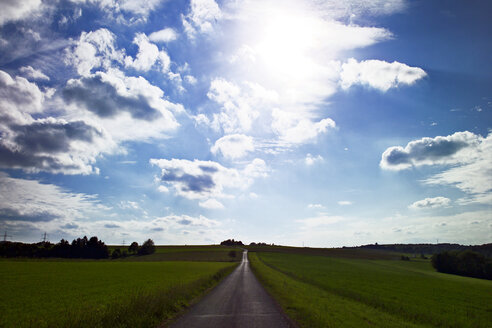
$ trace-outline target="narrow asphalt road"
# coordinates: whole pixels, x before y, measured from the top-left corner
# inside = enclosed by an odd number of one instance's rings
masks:
[[[191,328],[198,327],[203,328],[212,327],[216,328],[220,327],[257,328],[266,327],[270,328],[283,327],[293,327],[290,321],[283,313],[256,278],[250,268],[247,255],[247,251],[244,251],[241,264],[225,279],[200,301],[174,323],[169,327],[176,328],[182,327]]]

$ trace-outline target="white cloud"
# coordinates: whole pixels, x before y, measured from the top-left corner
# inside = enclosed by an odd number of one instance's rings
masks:
[[[51,221],[55,219],[80,219],[92,214],[102,211],[106,208],[102,206],[98,202],[96,195],[90,195],[79,193],[72,193],[52,184],[44,184],[34,180],[12,178],[0,171],[0,216],[2,221],[17,221],[44,222]]]
[[[100,126],[111,135],[116,142],[131,140],[147,140],[151,138],[165,138],[179,126],[173,113],[178,113],[184,110],[181,105],[172,103],[164,99],[164,92],[158,87],[151,84],[143,77],[129,77],[119,70],[112,69],[107,72],[100,72],[78,79],[69,80],[63,92],[64,101],[70,104],[68,115],[72,117],[82,117],[96,126]]]
[[[204,161],[196,160],[192,161],[181,159],[151,159],[150,163],[161,168],[161,182],[168,187],[172,187],[175,193],[180,196],[190,199],[197,199],[205,201],[211,199],[229,197],[231,196],[225,193],[225,189],[246,189],[258,178],[267,176],[268,169],[264,161],[260,159],[255,159],[241,170],[231,168],[227,168],[213,161]]]
[[[318,162],[322,162],[324,160],[322,156],[320,155],[314,156],[309,153],[308,153],[305,159],[305,163],[306,165],[311,166]]]
[[[436,197],[432,198],[426,198],[422,200],[417,201],[410,205],[409,206],[410,209],[418,209],[433,208],[444,207],[449,205],[451,201],[449,198],[443,197]]]
[[[240,134],[234,134],[232,135],[227,135],[217,140],[214,145],[211,149],[212,153],[216,154],[220,153],[226,158],[233,159],[237,159],[246,156],[248,152],[253,152],[255,149],[252,137]]]
[[[29,78],[36,80],[50,80],[50,78],[42,72],[39,70],[34,69],[32,66],[24,66],[19,69],[19,71]]]
[[[166,227],[170,225],[174,227],[178,226],[203,227],[209,228],[218,226],[221,224],[215,220],[209,219],[201,215],[198,217],[193,217],[185,215],[169,215],[171,216],[161,217],[153,220],[151,224],[153,225]]]
[[[336,202],[338,203],[338,205],[342,206],[346,206],[354,204],[350,201],[346,201],[346,200],[344,201],[340,201]]]
[[[164,28],[164,29],[154,32],[149,35],[149,40],[158,43],[160,42],[165,43],[173,41],[177,39],[178,35],[174,29],[170,28]]]
[[[222,17],[222,12],[219,7],[217,3],[213,0],[191,0],[190,5],[190,11],[186,16],[182,16],[182,21],[185,31],[190,38],[194,38],[197,33],[210,33],[213,31],[213,27],[214,23]]]
[[[108,69],[112,66],[113,62],[123,63],[124,59],[124,51],[117,50],[115,46],[115,35],[107,29],[102,28],[95,31],[87,32],[82,32],[81,35],[77,41],[73,41],[73,46],[67,49],[65,59],[67,64],[71,64],[76,68],[79,75],[86,76],[90,75],[92,70],[98,68]]]
[[[296,144],[300,144],[315,141],[319,134],[326,133],[329,129],[333,129],[337,126],[332,119],[328,118],[323,119],[317,122],[314,122],[309,119],[303,118],[303,116],[292,112],[286,112],[276,109],[275,108],[272,114],[273,118],[272,127],[273,131],[277,133],[281,140],[287,143]]]
[[[426,137],[421,139],[409,142],[405,148],[399,146],[389,147],[382,155],[380,165],[383,169],[400,170],[407,169],[413,166],[430,165],[442,165],[468,162],[472,157],[476,157],[478,147],[483,144],[483,137],[466,131],[464,132],[457,132],[452,135],[446,136],[438,136],[434,138],[430,138]]]
[[[121,21],[125,21],[125,18],[121,15],[126,14],[131,17],[129,21],[133,23],[146,20],[149,14],[157,8],[164,0],[148,0],[144,1],[136,0],[71,0],[72,2],[79,3],[85,3],[97,5],[99,8],[107,13],[109,18],[112,18]]]
[[[49,95],[42,92],[35,83],[32,83],[21,77],[13,78],[8,74],[0,70],[0,132],[3,136],[0,140],[0,166],[7,168],[19,168],[29,172],[45,171],[54,173],[75,174],[84,174],[97,173],[98,169],[92,166],[100,152],[112,152],[114,145],[103,130],[78,118],[72,119],[55,118],[51,117],[34,119],[32,115],[42,113],[45,105],[45,99]]]
[[[440,173],[434,175],[424,180],[424,184],[454,186],[468,195],[464,198],[456,202],[464,204],[476,202],[489,203],[492,198],[492,169],[490,165],[492,161],[492,132],[485,138],[470,132],[457,132],[452,135],[432,138],[423,138],[409,143],[405,148],[397,146],[388,148],[383,154],[380,166],[385,169],[400,170],[407,169],[413,166],[430,165],[452,165],[452,167],[445,169]]]
[[[347,89],[353,85],[359,84],[369,86],[380,90],[384,92],[392,88],[398,87],[402,85],[411,85],[427,75],[421,68],[415,67],[411,67],[405,64],[394,61],[393,63],[377,60],[367,60],[358,62],[351,57],[347,62],[343,64],[340,76],[340,84],[343,89]]]
[[[250,130],[254,121],[259,115],[258,111],[254,109],[254,105],[257,104],[259,99],[252,98],[252,90],[242,90],[240,86],[224,79],[217,78],[212,81],[207,97],[216,102],[222,106],[221,112],[213,115],[213,120],[212,125],[217,131],[220,127],[227,133],[242,132],[246,132]]]
[[[37,10],[41,7],[42,1],[40,0],[24,0],[20,1],[12,0],[1,0],[0,22],[0,26],[10,21],[14,21],[24,19],[28,17],[32,13]]]
[[[191,85],[195,85],[197,83],[197,79],[194,76],[190,75],[186,75],[185,74],[184,79],[187,83]]]
[[[319,204],[308,204],[308,208],[313,209],[324,209],[325,207],[323,205]]]
[[[135,70],[142,71],[149,71],[154,65],[158,61],[161,65],[163,72],[168,72],[171,61],[169,55],[163,50],[159,50],[157,46],[149,41],[149,38],[145,34],[141,33],[137,33],[134,38],[133,43],[139,47],[139,50],[135,59],[129,56],[125,57],[125,66],[134,68]]]
[[[199,206],[208,209],[224,209],[224,205],[222,203],[215,199],[208,199],[202,202],[199,202]]]
[[[462,204],[477,202],[486,204],[490,204],[492,200],[492,133],[485,138],[478,137],[479,143],[476,147],[471,147],[470,151],[463,155],[459,164],[433,176],[425,180],[424,183],[434,185],[447,185],[456,187],[467,194],[468,196],[458,202],[464,203]]]

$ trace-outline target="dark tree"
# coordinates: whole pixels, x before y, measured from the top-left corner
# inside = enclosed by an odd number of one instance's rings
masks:
[[[138,252],[139,246],[137,242],[132,242],[128,249],[128,253],[132,254],[136,254]]]
[[[155,246],[153,240],[149,239],[146,241],[145,241],[139,249],[138,251],[138,255],[147,255],[151,254],[155,252]]]
[[[117,248],[113,250],[111,257],[114,259],[116,259],[122,257],[122,254],[120,249],[118,248]]]
[[[243,246],[243,245],[242,241],[236,241],[233,239],[227,239],[229,240],[222,241],[220,245],[227,246]]]

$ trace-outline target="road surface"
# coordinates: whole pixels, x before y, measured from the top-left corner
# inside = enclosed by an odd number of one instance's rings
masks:
[[[279,307],[266,291],[256,278],[250,268],[247,255],[247,251],[244,251],[241,264],[225,279],[200,301],[174,323],[169,327],[176,328],[205,328],[209,327],[218,328],[222,327],[235,328],[259,328],[294,327],[290,320],[283,313]]]

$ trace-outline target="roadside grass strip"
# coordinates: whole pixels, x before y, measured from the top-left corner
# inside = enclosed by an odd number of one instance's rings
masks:
[[[40,260],[28,260],[24,261],[0,261],[0,280],[2,284],[0,291],[0,328],[19,327],[55,327],[154,327],[172,318],[188,306],[190,302],[215,285],[235,268],[236,264],[231,263],[183,262],[121,262],[99,261],[73,261],[47,262]]]
[[[434,272],[427,261],[400,261],[337,259],[319,256],[271,253],[250,253],[249,257],[253,269],[266,288],[277,299],[288,315],[303,327],[491,327],[492,319],[492,282],[484,280],[446,275]]]

